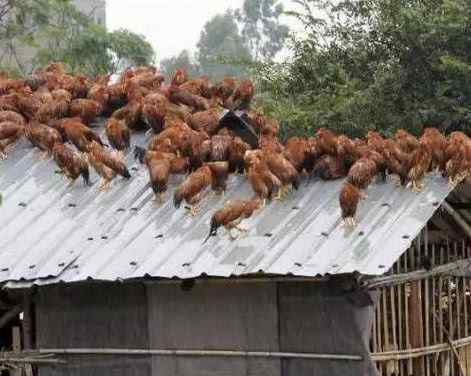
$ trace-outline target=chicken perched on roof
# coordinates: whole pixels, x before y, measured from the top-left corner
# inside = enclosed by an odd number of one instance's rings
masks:
[[[182,202],[185,201],[190,205],[189,209],[192,216],[198,215],[199,208],[196,206],[202,198],[203,191],[211,186],[213,178],[213,175],[211,169],[208,165],[204,165],[191,174],[187,178],[176,190],[174,196],[174,204],[176,208],[180,207]]]
[[[235,240],[238,236],[233,236],[231,230],[235,229],[241,232],[247,232],[248,230],[240,226],[242,220],[249,218],[258,210],[262,208],[262,201],[256,198],[246,201],[239,200],[227,202],[223,208],[215,212],[211,219],[210,228],[210,233],[204,243],[206,243],[209,238],[217,235],[218,228],[222,226],[228,231],[231,238]]]
[[[101,177],[102,181],[99,187],[99,191],[105,191],[109,188],[112,181],[117,174],[129,180],[131,176],[124,161],[119,153],[106,151],[100,144],[95,141],[93,141],[87,144],[88,159],[89,163],[93,166],[96,171]]]
[[[105,129],[108,140],[111,146],[116,149],[120,151],[124,151],[130,148],[130,139],[131,138],[130,131],[126,124],[124,120],[119,120],[115,118],[110,118],[105,125]]]
[[[176,155],[169,153],[153,151],[151,150],[147,151],[137,146],[134,151],[135,158],[139,159],[140,162],[146,164],[148,170],[151,186],[154,193],[160,204],[163,203],[164,199],[163,195],[167,190],[168,181],[172,170],[172,162],[176,159]]]
[[[90,178],[89,167],[87,159],[83,154],[79,154],[73,151],[71,148],[64,144],[60,143],[56,143],[53,148],[52,152],[54,160],[57,164],[63,174],[69,179],[72,184],[81,176],[87,186],[90,185]]]
[[[4,120],[6,121],[0,121],[0,159],[5,160],[7,157],[7,150],[8,146],[15,144],[21,136],[25,134],[25,125],[21,123],[10,121]]]
[[[177,208],[185,201],[194,215],[206,190],[224,194],[231,174],[245,174],[255,196],[251,199],[229,203],[213,216],[211,235],[221,226],[233,229],[241,219],[245,218],[274,198],[283,199],[293,186],[297,190],[303,178],[309,184],[316,184],[317,178],[324,180],[345,179],[339,193],[339,202],[344,222],[350,227],[355,224],[360,201],[367,198],[366,191],[375,181],[379,184],[386,182],[387,175],[398,178],[400,186],[419,192],[424,188],[427,175],[437,170],[447,177],[453,187],[471,175],[471,141],[463,132],[453,132],[448,138],[436,128],[426,128],[420,138],[401,128],[390,139],[376,131],[369,131],[364,138],[353,139],[322,127],[311,137],[291,137],[285,142],[280,139],[280,122],[252,105],[256,88],[252,80],[227,77],[214,85],[207,77],[189,77],[185,70],[179,68],[167,83],[155,67],[138,67],[126,69],[112,84],[108,75],[94,79],[69,73],[67,66],[61,63],[53,63],[23,79],[13,79],[0,73],[0,156],[5,157],[9,147],[24,137],[47,155],[52,155],[63,174],[73,182],[81,176],[88,185],[90,178],[89,163],[103,179],[99,190],[107,189],[117,174],[128,180],[131,176],[124,160],[124,152],[131,147],[131,135],[135,148],[135,155],[147,169],[151,187],[157,198],[163,201],[172,174],[189,174],[175,191],[173,198]],[[107,117],[104,129],[96,129],[101,116]],[[102,140],[102,134],[106,134],[108,146]],[[140,147],[144,142],[148,149]]]
[[[52,155],[53,149],[56,143],[62,143],[63,139],[60,133],[55,129],[43,124],[34,121],[25,126],[25,135],[27,139],[31,142],[31,144],[40,149],[43,153],[42,158],[46,158]]]

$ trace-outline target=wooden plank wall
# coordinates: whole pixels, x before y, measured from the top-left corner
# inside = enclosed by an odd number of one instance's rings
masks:
[[[371,342],[371,351],[375,353],[429,346],[446,343],[448,338],[446,330],[453,341],[471,336],[471,279],[462,277],[436,277],[412,283],[405,283],[397,286],[381,288],[382,295],[377,307]],[[436,265],[451,262],[458,259],[471,258],[471,245],[469,241],[453,242],[448,241],[441,244],[429,244],[427,230],[425,229],[404,255],[396,263],[391,271],[396,274],[421,269],[428,264]],[[411,360],[390,361],[377,364],[380,375],[389,376],[405,376],[414,375],[435,376],[460,375],[458,361],[451,350],[437,354],[429,355]],[[471,346],[458,348],[459,359],[465,375],[471,375]]]

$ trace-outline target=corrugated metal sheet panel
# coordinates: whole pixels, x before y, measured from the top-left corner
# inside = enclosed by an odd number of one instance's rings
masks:
[[[98,176],[92,175],[95,185],[90,188],[78,181],[74,187],[69,187],[62,177],[54,172],[56,168],[53,162],[39,159],[40,153],[24,143],[17,146],[7,161],[0,163],[0,191],[4,196],[4,203],[0,210],[0,281],[34,281],[42,283],[83,281],[90,278],[98,280],[122,280],[147,276],[188,278],[203,275],[225,277],[261,272],[280,275],[311,276],[358,271],[365,274],[376,275],[384,273],[407,248],[440,204],[450,192],[446,180],[435,176],[428,177],[425,191],[418,194],[397,187],[393,184],[375,184],[368,191],[369,198],[359,208],[359,226],[350,233],[342,227],[339,218],[338,194],[342,182],[304,182],[301,188],[282,202],[274,202],[254,218],[247,221],[250,231],[248,235],[234,242],[220,231],[220,236],[211,239],[204,246],[202,242],[208,232],[210,217],[226,200],[251,196],[251,190],[244,178],[232,176],[225,197],[210,194],[203,200],[201,214],[195,218],[186,215],[185,210],[175,210],[171,199],[159,207],[153,201],[153,195],[149,187],[146,169],[127,157],[133,177],[129,182],[117,179],[108,193],[97,192]],[[179,183],[183,177],[172,177],[171,187]],[[133,140],[142,145],[143,136]]]

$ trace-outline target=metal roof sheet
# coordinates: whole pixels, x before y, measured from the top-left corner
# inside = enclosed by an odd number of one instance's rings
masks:
[[[190,278],[203,275],[225,277],[257,273],[282,275],[309,276],[354,272],[376,275],[385,273],[406,249],[450,192],[446,179],[436,176],[428,176],[425,190],[419,194],[395,186],[392,182],[373,184],[368,191],[368,198],[358,208],[358,227],[350,232],[341,226],[338,196],[342,182],[305,181],[298,190],[281,202],[274,202],[246,222],[251,232],[236,241],[230,241],[223,231],[203,245],[203,241],[209,230],[209,221],[215,209],[221,207],[226,200],[248,197],[252,194],[246,179],[239,176],[231,176],[225,197],[208,194],[202,202],[200,215],[193,219],[182,209],[176,211],[170,198],[161,206],[156,206],[149,186],[146,168],[133,161],[130,152],[127,158],[133,176],[130,181],[115,179],[109,192],[101,193],[97,190],[98,175],[92,174],[93,187],[86,187],[80,180],[71,188],[60,175],[54,173],[56,167],[52,160],[41,160],[39,152],[20,142],[7,160],[0,163],[0,190],[4,198],[0,211],[0,281],[27,281],[43,284],[61,281],[72,282],[89,279],[113,281],[143,277]],[[172,177],[168,196],[183,177]],[[145,145],[145,136],[133,137],[133,142]]]

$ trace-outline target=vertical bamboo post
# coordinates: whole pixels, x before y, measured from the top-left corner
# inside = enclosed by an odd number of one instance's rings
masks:
[[[437,286],[436,279],[434,276],[431,281],[432,285],[432,307],[431,307],[433,314],[431,318],[432,320],[432,343],[433,345],[437,344],[437,325],[436,321],[437,313],[437,295],[439,300],[440,298],[437,294]],[[438,374],[438,369],[437,367],[438,355],[436,354],[432,356],[433,362],[433,374],[436,375]],[[434,266],[436,261],[435,255],[436,257],[436,251],[435,244],[432,244],[431,249],[431,262]]]
[[[455,339],[454,338],[454,329],[455,331],[453,320],[453,303],[451,287],[451,277],[446,278],[447,297],[448,305],[447,304],[448,312],[448,330],[451,340]],[[455,363],[451,350],[447,352],[450,362],[450,371],[451,375],[455,375],[454,365]],[[452,258],[452,251],[453,247],[450,246],[450,242],[447,240],[447,261],[450,262]],[[446,327],[441,329],[445,329],[446,331]]]
[[[402,314],[403,316],[402,307],[402,295],[403,289],[402,285],[397,285],[397,289],[398,315],[398,320],[397,324],[398,328],[398,350],[401,350],[405,348],[403,342],[403,325]],[[404,371],[402,366],[404,362],[398,360],[399,376],[404,376]],[[400,258],[397,263],[397,268],[396,273],[398,274],[402,272],[401,264],[402,258]]]
[[[409,323],[411,335],[411,343],[413,348],[419,348],[424,346],[423,339],[423,321],[420,319],[423,317],[422,306],[422,299],[421,294],[420,281],[413,281],[411,284],[410,313],[410,323]],[[413,360],[413,375],[424,375],[424,363],[423,358],[420,357]]]
[[[406,349],[409,349],[411,345],[410,337],[409,318],[409,296],[408,292],[409,286],[406,282],[402,285],[403,289],[404,299],[405,310],[404,308],[405,317],[404,322],[405,320],[405,333]],[[408,264],[408,253],[413,252],[412,246],[405,255],[404,260],[404,272],[407,273],[409,269]],[[409,358],[406,362],[407,365],[406,372],[408,375],[412,374],[412,362]]]

